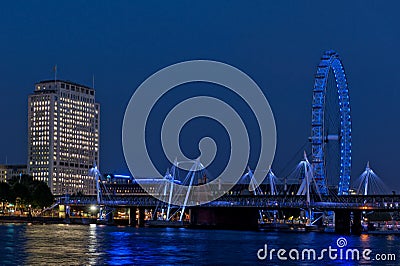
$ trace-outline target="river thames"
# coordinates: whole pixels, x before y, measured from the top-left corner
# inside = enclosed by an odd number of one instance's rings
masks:
[[[250,231],[205,230],[170,228],[141,228],[89,225],[40,225],[18,224],[1,224],[0,229],[1,242],[0,247],[0,265],[211,265],[256,265],[321,265],[322,261],[324,265],[399,265],[400,235],[381,235],[343,236],[325,233],[294,233]],[[337,258],[332,261],[326,253],[322,260],[301,260],[301,250],[306,249],[315,249],[318,257],[322,249],[330,247],[338,249]],[[346,242],[345,248],[356,249],[360,251],[360,260],[347,260],[339,257],[338,240],[342,236]],[[395,254],[395,260],[382,262],[377,260],[376,253],[388,258],[388,254]],[[290,259],[288,254],[291,249],[299,250],[299,261]],[[277,258],[278,249],[285,249],[286,262]],[[263,256],[265,245],[267,245],[267,256],[264,260],[260,260],[257,255]],[[361,254],[364,249],[371,249],[367,260]],[[272,261],[269,257],[271,248],[276,250],[272,255]]]

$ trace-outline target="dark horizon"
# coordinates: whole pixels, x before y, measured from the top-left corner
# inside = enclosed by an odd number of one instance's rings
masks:
[[[363,1],[328,3],[306,1],[299,3],[293,0],[282,3],[228,1],[201,3],[182,2],[168,3],[134,3],[129,1],[69,2],[57,3],[28,1],[19,4],[3,3],[0,19],[4,32],[0,37],[0,71],[2,79],[0,111],[2,115],[3,129],[0,133],[0,163],[27,164],[27,99],[37,81],[54,78],[53,66],[58,65],[57,79],[69,80],[91,87],[94,74],[96,99],[101,105],[100,168],[102,172],[128,173],[122,150],[121,131],[124,112],[132,93],[147,77],[164,67],[185,60],[206,59],[229,63],[249,75],[261,88],[269,101],[276,120],[278,141],[273,168],[278,177],[288,174],[302,158],[301,148],[310,136],[312,88],[316,69],[324,50],[337,50],[345,67],[349,88],[353,128],[353,153],[352,182],[364,171],[367,160],[390,189],[400,191],[400,184],[397,180],[398,153],[400,149],[398,116],[400,109],[398,104],[400,79],[397,63],[400,55],[396,49],[400,43],[398,8],[400,4],[394,1],[383,4],[371,1]],[[176,104],[181,96],[194,94],[202,84],[191,84],[178,89],[168,99],[170,105]],[[196,156],[197,144],[192,148],[187,140],[184,146],[187,153]],[[216,90],[214,86],[204,86],[209,94]],[[215,131],[220,131],[217,125],[211,124]],[[186,136],[194,133],[186,128]],[[223,133],[217,133],[224,141]]]

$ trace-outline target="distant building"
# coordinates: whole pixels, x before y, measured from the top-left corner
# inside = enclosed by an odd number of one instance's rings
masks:
[[[141,182],[145,182],[153,185],[147,188],[154,193],[164,193],[169,185],[170,184],[168,180],[163,178],[154,178],[136,179],[132,177],[127,175],[113,174],[103,174],[101,178],[101,182],[105,185],[101,187],[103,195],[120,195],[118,196],[127,195],[148,195],[148,193],[139,185],[138,180]],[[180,183],[177,179],[174,183]]]
[[[114,184],[130,184],[134,182],[134,178],[128,175],[106,173],[102,175],[101,180],[103,183]]]
[[[27,174],[27,165],[0,165],[0,182],[8,182],[10,181],[12,177]]]
[[[28,102],[28,171],[34,179],[46,182],[54,195],[81,192],[88,195],[96,193],[94,178],[88,175],[88,172],[95,162],[99,167],[99,140],[100,106],[95,100],[95,89],[68,81],[56,80],[50,80],[37,83],[33,94],[29,95]]]

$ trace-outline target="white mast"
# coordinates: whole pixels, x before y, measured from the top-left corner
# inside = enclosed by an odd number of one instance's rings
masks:
[[[96,184],[97,204],[100,205],[101,201],[101,197],[100,180],[100,172],[97,167],[96,163],[94,163],[94,165],[89,171],[89,175],[93,176],[95,180]]]
[[[178,165],[177,159],[175,158],[173,165],[170,172],[171,178],[170,183],[170,188],[168,204],[167,213],[167,218],[166,216],[167,222],[170,218],[170,211],[172,198],[173,192],[174,182],[175,178],[175,174],[176,168]]]
[[[182,220],[187,203],[191,190],[192,184],[193,186],[193,182],[195,175],[196,171],[200,170],[203,168],[201,163],[200,162],[198,157],[195,162],[193,167],[191,168],[192,174],[190,180],[189,187],[188,185],[188,190],[185,197],[184,204],[183,204],[181,213],[179,221],[183,221]]]
[[[368,195],[368,188],[369,178],[369,174],[368,175],[367,173],[365,180],[364,195]],[[370,170],[369,164],[369,160],[367,163],[366,170],[364,170],[368,173],[369,173]]]

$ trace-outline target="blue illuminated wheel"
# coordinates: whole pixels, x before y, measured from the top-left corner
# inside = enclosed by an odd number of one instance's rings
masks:
[[[326,175],[326,147],[328,142],[335,141],[339,141],[340,159],[340,170],[339,178],[338,195],[347,195],[349,190],[350,182],[351,160],[351,121],[349,95],[348,87],[344,69],[338,54],[334,51],[330,50],[325,52],[322,57],[317,69],[313,91],[312,110],[312,128],[311,132],[312,160],[314,175],[319,191],[323,196],[328,194]],[[327,116],[326,111],[326,98],[328,77],[331,69],[334,75],[339,101],[339,107],[340,122],[337,134],[332,135],[327,131],[326,120]]]

